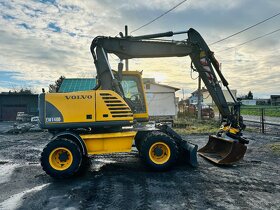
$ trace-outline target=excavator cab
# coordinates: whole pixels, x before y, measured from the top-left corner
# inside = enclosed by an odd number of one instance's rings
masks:
[[[133,115],[134,119],[138,122],[147,122],[149,119],[148,115],[148,111],[146,99],[144,92],[144,87],[143,85],[141,73],[137,71],[124,71],[126,72],[122,72],[122,77],[120,82],[123,94],[126,101],[130,106],[133,111]]]

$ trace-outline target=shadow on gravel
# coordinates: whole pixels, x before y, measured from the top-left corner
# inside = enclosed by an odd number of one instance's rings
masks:
[[[95,160],[93,157],[92,161],[93,165],[87,173],[80,177],[70,179],[58,180],[50,178],[43,174],[37,175],[38,182],[48,179],[50,184],[38,192],[25,199],[22,205],[24,207],[39,209],[65,208],[70,207],[80,209],[144,209],[175,208],[190,207],[192,206],[188,198],[192,196],[191,189],[196,185],[201,185],[199,182],[191,183],[193,178],[200,179],[200,175],[198,170],[188,166],[180,165],[176,166],[173,170],[163,173],[150,171],[141,163],[136,154],[128,154],[126,155],[108,156]],[[102,161],[106,163],[96,169],[96,165],[101,164]],[[201,199],[206,200],[203,197],[203,192],[199,192]],[[112,158],[116,162],[110,162]]]
[[[42,133],[35,136],[26,135],[18,136],[2,136],[2,143],[0,149],[2,157],[0,165],[3,169],[11,167],[11,173],[7,176],[7,180],[0,183],[0,209],[2,204],[18,204],[17,209],[64,209],[68,208],[81,209],[208,209],[277,209],[280,205],[280,181],[279,156],[270,152],[268,145],[280,142],[280,137],[251,134],[256,140],[252,140],[248,146],[248,150],[243,161],[228,167],[218,167],[212,164],[198,156],[199,168],[193,168],[183,163],[179,164],[170,171],[158,173],[147,170],[138,158],[138,154],[135,150],[127,154],[102,155],[91,157],[92,166],[83,176],[75,178],[62,180],[55,180],[44,173],[39,164],[39,152],[47,142],[47,134]],[[207,141],[204,135],[190,135],[186,137],[201,146]]]

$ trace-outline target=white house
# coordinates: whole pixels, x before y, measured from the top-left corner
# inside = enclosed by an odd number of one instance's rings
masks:
[[[242,104],[245,105],[256,105],[257,104],[257,100],[255,99],[242,99]]]
[[[144,78],[143,80],[145,89],[148,107],[148,111],[150,118],[154,120],[173,121],[177,114],[178,108],[178,100],[175,96],[175,92],[179,90],[179,88],[174,87],[166,85],[156,83],[154,78]]]
[[[202,88],[201,90],[202,96],[202,103],[205,104],[210,105],[214,105],[214,102],[210,94],[206,88]],[[196,104],[198,101],[198,92],[197,90],[192,93],[191,97],[189,97],[190,104]],[[228,90],[222,90],[224,95],[227,102],[230,103],[234,102]],[[235,99],[236,99],[237,90],[231,90],[232,93]]]

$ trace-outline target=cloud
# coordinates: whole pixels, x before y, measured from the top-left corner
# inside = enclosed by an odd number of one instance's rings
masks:
[[[124,29],[124,24],[128,25],[130,31],[142,25],[166,11],[181,1],[157,0],[138,0],[132,1],[122,0],[118,1],[104,0],[81,1],[77,0],[50,0],[30,1],[23,0],[11,1],[5,0],[0,2],[0,72],[11,72],[9,79],[11,83],[23,81],[23,84],[30,85],[39,90],[53,82],[61,75],[68,77],[95,76],[95,70],[89,48],[92,39],[98,35],[105,35],[114,36]],[[235,1],[213,0],[188,1],[154,23],[132,34],[135,35],[162,32],[171,30],[180,31],[192,27],[198,30],[209,44],[277,13],[280,8],[278,1],[274,0],[263,1],[259,0]],[[280,65],[278,56],[280,52],[278,34],[272,35],[246,45],[218,53],[218,51],[231,47],[278,28],[279,16],[262,25],[218,44],[211,46],[212,50],[217,51],[216,56],[222,64],[223,72],[230,83],[233,89],[237,89],[239,93],[247,93],[251,89],[255,96],[267,96],[279,92],[280,87],[277,81],[280,75],[279,69]],[[185,89],[188,94],[197,88],[197,81],[190,78],[190,58],[165,58],[163,59],[135,59],[130,61],[130,69],[144,70],[144,77],[157,77],[160,73],[162,82],[169,85]],[[116,68],[118,60],[113,56],[109,56],[112,66]],[[0,90],[6,90],[7,83],[2,83]],[[175,38],[185,39],[187,35],[182,35]]]

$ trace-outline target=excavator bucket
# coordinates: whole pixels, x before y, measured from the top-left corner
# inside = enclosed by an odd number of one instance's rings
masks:
[[[198,150],[199,155],[216,164],[223,165],[228,165],[236,162],[242,159],[243,158],[247,148],[244,144],[239,143],[238,141],[230,140],[211,135],[208,142],[205,146]]]

